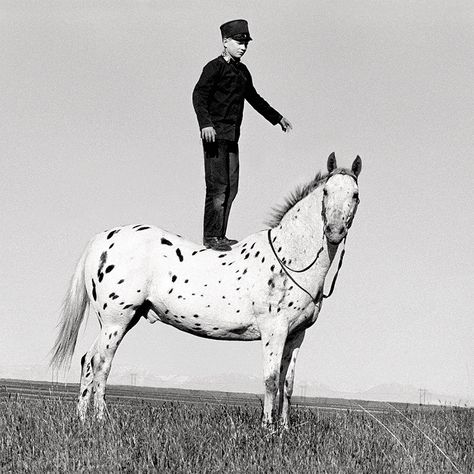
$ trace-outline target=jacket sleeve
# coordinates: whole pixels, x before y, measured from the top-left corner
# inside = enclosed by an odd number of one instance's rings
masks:
[[[250,72],[246,69],[246,73],[248,77],[248,83],[245,98],[253,108],[271,123],[275,126],[281,120],[282,116],[279,112],[272,108],[257,92],[253,84],[252,78]]]
[[[201,130],[206,127],[214,126],[210,117],[208,104],[210,96],[214,88],[219,76],[219,70],[217,65],[211,61],[204,67],[200,77],[193,91],[193,97],[192,95],[194,109],[197,116],[198,123]]]

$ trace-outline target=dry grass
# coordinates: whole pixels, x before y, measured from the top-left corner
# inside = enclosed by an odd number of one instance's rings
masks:
[[[473,410],[460,408],[420,409],[376,414],[376,420],[366,412],[295,409],[292,416],[293,428],[291,432],[270,435],[259,427],[260,409],[250,406],[201,405],[169,402],[163,404],[111,405],[108,420],[101,424],[89,420],[84,426],[74,417],[74,404],[66,401],[24,400],[13,397],[0,399],[0,472],[161,472],[185,473],[194,472],[296,472],[353,473],[396,472],[403,473],[474,472]],[[449,459],[441,454],[441,449]]]

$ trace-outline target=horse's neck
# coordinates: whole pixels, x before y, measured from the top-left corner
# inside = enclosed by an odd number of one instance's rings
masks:
[[[282,219],[279,225],[272,230],[272,238],[275,239],[274,246],[280,258],[291,268],[303,268],[313,260],[321,249],[317,262],[307,273],[307,277],[314,279],[316,273],[324,279],[334,257],[335,252],[331,245],[329,249],[323,234],[322,207],[322,188],[318,188],[299,202],[288,211]]]

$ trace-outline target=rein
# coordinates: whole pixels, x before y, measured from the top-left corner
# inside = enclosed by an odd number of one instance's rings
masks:
[[[271,229],[268,229],[267,233],[269,244],[276,258],[283,270],[293,283],[303,291],[308,294],[315,305],[319,303],[320,298],[319,293],[314,297],[303,287],[293,278],[289,271],[297,273],[302,273],[310,269],[317,261],[320,255],[323,250],[323,246],[321,246],[316,255],[314,259],[309,265],[302,269],[293,269],[286,265],[279,257],[274,247],[273,243],[271,239]],[[333,293],[339,272],[342,266],[345,250],[346,235],[344,238],[344,247],[341,253],[339,261],[337,270],[334,276],[330,289],[329,293],[325,296],[323,292],[323,298],[329,298]]]

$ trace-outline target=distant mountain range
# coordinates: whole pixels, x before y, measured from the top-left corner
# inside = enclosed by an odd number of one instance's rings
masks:
[[[207,377],[189,376],[161,376],[142,369],[121,366],[113,367],[109,380],[109,384],[122,385],[131,385],[170,388],[179,388],[199,390],[211,390],[232,392],[263,393],[263,382],[261,377],[247,376],[240,374],[221,374]],[[474,401],[464,397],[437,393],[428,390],[424,391],[412,386],[394,383],[375,386],[366,391],[356,392],[345,392],[335,390],[315,381],[305,381],[297,380],[293,394],[297,396],[354,399],[372,401],[391,401],[395,402],[433,404],[467,406],[474,407]],[[4,378],[47,381],[52,379],[51,371],[45,366],[37,365],[30,366],[0,366],[0,378]],[[58,377],[58,381],[71,382],[79,382],[73,376]]]

